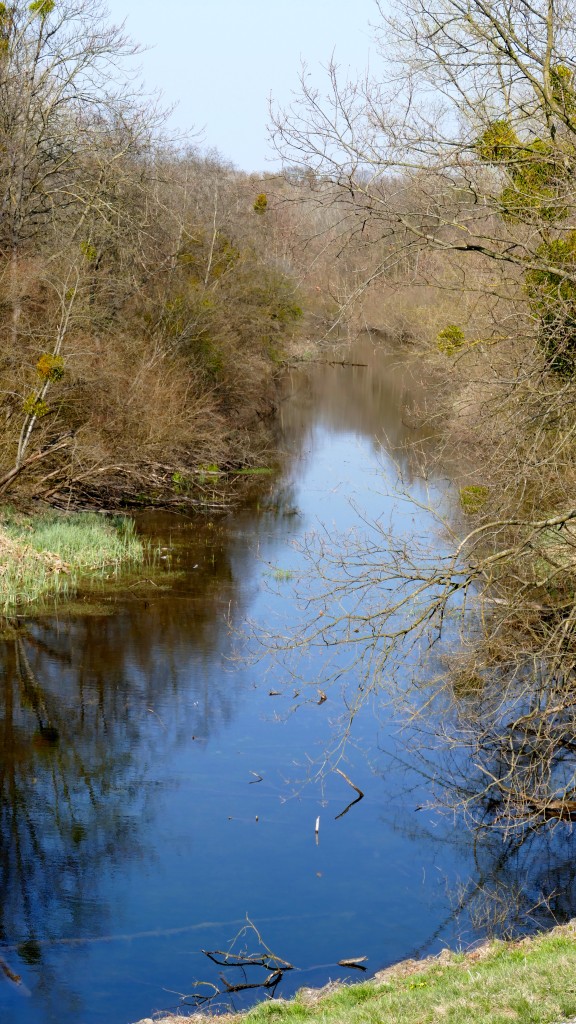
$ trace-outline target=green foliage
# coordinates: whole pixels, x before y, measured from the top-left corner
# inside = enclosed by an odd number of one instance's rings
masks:
[[[205,375],[211,385],[218,385],[224,398],[240,397],[241,379],[238,374],[238,357],[251,352],[271,363],[280,363],[283,357],[282,339],[304,315],[294,284],[286,274],[266,264],[252,247],[240,248],[226,230],[220,230],[215,235],[198,230],[186,232],[178,256],[179,273],[174,282],[177,286],[165,301],[160,323],[163,333],[182,354]]]
[[[278,582],[286,582],[292,580],[294,577],[294,573],[292,570],[279,568],[275,568],[272,573],[274,580]]]
[[[576,95],[574,89],[574,76],[572,70],[563,65],[557,65],[551,72],[553,98],[563,109],[566,116],[571,117],[576,110]]]
[[[69,517],[53,514],[32,521],[33,529],[27,536],[28,543],[38,552],[51,552],[73,566],[95,569],[127,559],[140,561],[143,557],[142,544],[136,534],[133,522],[123,517],[116,517],[111,521],[96,513],[83,513]]]
[[[216,383],[220,381],[224,375],[226,367],[226,362],[224,353],[220,349],[217,341],[206,336],[205,338],[199,339],[196,348],[196,356],[209,378]]]
[[[508,182],[500,193],[501,212],[504,218],[511,222],[543,220],[552,221],[566,215],[566,209],[562,202],[562,191],[567,179],[567,170],[558,148],[552,139],[548,141],[536,137],[528,142],[521,142],[510,124],[504,120],[497,120],[487,127],[475,144],[475,151],[482,161],[502,167],[508,176]]]
[[[254,201],[253,208],[256,213],[261,215],[265,213],[268,205],[268,201],[266,193],[259,193]]]
[[[48,405],[45,401],[41,399],[35,394],[31,394],[24,400],[22,408],[26,416],[34,416],[39,419],[47,415],[50,410]]]
[[[190,481],[187,476],[179,471],[175,471],[172,475],[172,480],[174,487],[174,491],[178,494],[183,494],[190,490]]]
[[[98,254],[96,249],[92,243],[87,240],[83,240],[80,244],[80,249],[82,253],[85,257],[88,262],[95,262]]]
[[[452,1024],[501,1024],[512,1020],[520,1024],[542,1024],[572,1018],[576,1010],[576,997],[573,987],[575,942],[572,928],[561,946],[556,938],[545,935],[518,943],[495,943],[465,955],[443,953],[441,959],[432,958],[419,962],[409,961],[381,974],[372,982],[341,986],[327,993],[319,992],[316,1000],[297,996],[293,1000],[262,1003],[240,1022],[253,1024],[305,1022],[313,1024],[429,1024],[443,1020]]]
[[[0,55],[9,53],[9,43],[11,24],[11,14],[6,5],[0,2]]]
[[[198,283],[210,283],[216,281],[240,259],[241,251],[223,231],[217,231],[215,237],[203,229],[199,228],[192,233],[186,233],[183,239],[177,259],[179,264],[187,270],[190,281]]]
[[[510,223],[534,224],[542,230],[545,239],[536,250],[535,256],[542,269],[529,269],[525,275],[525,288],[532,312],[538,322],[538,338],[550,368],[561,375],[571,376],[576,368],[576,282],[565,275],[576,275],[576,231],[570,229],[563,236],[547,239],[551,224],[561,227],[569,212],[564,198],[572,186],[572,161],[566,158],[566,143],[558,140],[552,130],[550,139],[535,138],[521,143],[507,121],[498,120],[488,127],[476,143],[476,151],[480,159],[501,167],[509,178],[500,195],[501,214]],[[567,118],[576,108],[576,99],[572,71],[563,65],[558,65],[551,71],[553,99],[561,105]]]
[[[538,320],[540,342],[552,369],[563,375],[572,375],[576,365],[576,280],[570,280],[563,276],[561,270],[576,277],[576,230],[572,230],[563,237],[541,243],[536,253],[543,265],[541,269],[528,271],[525,276],[525,285],[531,308]],[[547,268],[553,266],[558,272]]]
[[[561,200],[561,185],[566,176],[564,165],[558,158],[557,152],[553,144],[547,143],[540,139],[536,139],[519,149],[515,164],[508,168],[511,179],[511,183],[503,189],[500,198],[503,216],[509,221],[514,222],[541,220],[552,221],[566,215],[566,209]]]
[[[56,382],[60,381],[64,375],[64,360],[62,357],[53,355],[48,353],[44,353],[37,362],[36,366],[37,372],[41,379]]]
[[[56,5],[55,0],[34,0],[29,5],[28,9],[31,14],[37,14],[44,20],[54,10]]]
[[[437,345],[440,352],[450,357],[454,355],[463,348],[466,343],[465,332],[457,325],[453,324],[449,324],[438,333],[437,338]]]
[[[476,142],[474,146],[475,151],[481,160],[488,163],[498,163],[510,161],[516,156],[520,143],[515,131],[506,120],[498,120],[491,123],[485,130]]]
[[[489,492],[487,487],[478,485],[470,485],[460,489],[459,494],[459,500],[461,507],[466,514],[472,515],[477,513],[486,502]]]
[[[284,275],[273,270],[262,268],[258,279],[253,282],[253,297],[255,302],[268,312],[269,319],[282,326],[286,326],[299,320],[303,315],[303,310],[297,300],[293,283]]]
[[[221,475],[220,467],[216,464],[204,464],[199,466],[197,473],[197,479],[200,485],[203,485],[210,482],[214,483]]]
[[[68,597],[77,590],[83,575],[108,571],[117,573],[125,563],[137,564],[143,561],[144,549],[135,531],[133,521],[118,517],[110,521],[97,514],[82,514],[66,515],[51,513],[31,518],[4,508],[0,522],[0,549],[2,553],[2,571],[0,575],[0,613],[6,615],[17,609],[37,602],[48,597]]]

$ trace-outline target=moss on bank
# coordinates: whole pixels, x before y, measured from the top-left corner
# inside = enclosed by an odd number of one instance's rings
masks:
[[[47,599],[70,597],[76,592],[82,580],[117,575],[124,566],[141,563],[144,557],[144,547],[136,535],[132,521],[123,517],[106,518],[95,513],[81,513],[67,514],[51,512],[38,516],[26,516],[6,508],[0,511],[0,614],[8,617]]]
[[[451,1024],[553,1024],[576,1016],[576,919],[569,924],[533,938],[514,942],[493,942],[466,954],[456,954],[445,951],[439,956],[422,961],[406,961],[379,973],[371,981],[352,985],[332,985],[321,991],[304,989],[291,1001],[267,1001],[246,1014],[218,1019],[234,1020],[239,1024],[290,1024],[294,1022],[310,1024],[436,1024],[441,1021]],[[161,1024],[184,1024],[190,1017],[160,1016]],[[149,1024],[150,1018],[139,1024]]]

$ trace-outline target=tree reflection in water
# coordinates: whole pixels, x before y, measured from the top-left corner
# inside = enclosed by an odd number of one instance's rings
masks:
[[[150,840],[162,787],[174,785],[170,774],[156,769],[192,738],[199,749],[216,732],[230,723],[246,680],[229,670],[230,643],[226,621],[232,606],[241,611],[259,571],[242,534],[242,517],[235,517],[233,531],[225,521],[200,523],[155,515],[153,532],[172,552],[165,587],[161,575],[111,600],[112,615],[87,605],[87,614],[39,619],[17,627],[0,642],[3,671],[0,684],[0,960],[12,975],[22,974],[24,964],[34,970],[36,998],[42,1001],[47,1019],[57,1018],[59,1003],[71,1014],[79,998],[50,955],[59,946],[105,936],[117,929],[116,909],[107,903],[104,877],[132,860],[153,856]],[[266,502],[267,533],[286,530],[284,504],[294,504],[288,488],[278,498]],[[10,975],[1,970],[0,986],[10,982]]]
[[[456,848],[466,866],[466,876],[458,881],[445,879],[446,890],[451,907],[449,918],[442,920],[416,954],[425,954],[450,926],[457,937],[457,944],[464,948],[488,938],[513,939],[569,921],[576,916],[576,862],[574,858],[572,825],[563,823],[554,828],[547,822],[538,829],[531,825],[505,837],[500,830],[483,827],[472,833],[460,823],[445,820],[444,827],[435,816],[432,824],[408,825],[398,817],[392,824],[395,829],[412,840],[418,840],[442,852],[447,845]]]
[[[576,862],[574,858],[574,818],[572,803],[576,773],[576,748],[573,740],[576,723],[572,683],[560,678],[555,684],[527,671],[507,680],[502,668],[472,679],[454,670],[450,657],[442,659],[445,672],[442,681],[406,689],[400,702],[404,715],[412,708],[410,724],[403,733],[402,746],[391,752],[393,760],[402,761],[412,790],[422,791],[435,823],[429,828],[411,826],[410,835],[431,844],[457,846],[467,865],[467,878],[450,892],[457,930],[464,944],[482,937],[511,938],[571,920],[576,914]],[[438,926],[437,935],[445,928],[445,921]],[[401,821],[394,826],[407,832]]]
[[[65,935],[98,934],[108,926],[106,905],[94,898],[102,862],[118,863],[139,852],[139,821],[146,808],[146,787],[132,757],[123,745],[110,742],[109,732],[120,725],[113,698],[99,703],[87,696],[79,685],[77,703],[62,699],[55,682],[70,673],[70,659],[66,650],[31,632],[23,631],[0,645],[4,671],[1,681],[0,830],[0,941],[11,946],[5,957],[14,957],[14,946],[23,963],[36,966],[44,961],[47,944]],[[41,983],[51,1002],[57,1003],[67,986],[46,964]],[[74,997],[66,990],[66,1000]]]
[[[411,843],[395,845],[382,827],[378,801],[396,795],[397,771],[380,787],[368,768],[344,768],[367,797],[331,827],[323,810],[321,845],[315,846],[312,827],[319,808],[301,801],[287,801],[277,814],[276,773],[288,778],[297,756],[304,765],[335,717],[335,703],[318,700],[316,671],[312,672],[313,696],[302,710],[304,725],[292,715],[274,733],[265,718],[284,707],[269,697],[268,679],[257,689],[246,665],[233,672],[227,618],[242,620],[261,582],[284,557],[290,541],[323,514],[330,523],[341,509],[330,491],[331,467],[311,468],[304,492],[288,459],[280,486],[259,484],[243,510],[214,522],[155,517],[149,528],[166,555],[166,587],[136,580],[119,598],[97,597],[112,610],[40,619],[18,629],[2,643],[0,786],[0,956],[33,987],[30,1012],[16,1012],[13,1022],[98,1020],[103,1005],[114,1020],[135,1019],[166,1003],[150,983],[173,988],[191,983],[195,939],[129,947],[135,934],[149,936],[154,928],[185,934],[205,922],[217,925],[216,949],[231,937],[227,921],[241,919],[247,910],[270,920],[273,947],[298,962],[283,944],[288,918],[298,917],[300,942],[308,943],[307,963],[314,966],[318,948],[345,939],[372,943],[372,958],[410,954],[445,909],[429,914],[422,904]],[[496,925],[510,931],[528,914],[538,923],[573,914],[574,876],[569,853],[571,822],[559,822],[548,843],[549,822],[533,833],[502,835],[490,830],[432,829],[425,844],[455,842],[467,868],[475,855],[475,877],[459,890],[462,936]],[[365,369],[322,368],[301,381],[300,402],[282,408],[289,450],[295,453],[345,420],[343,440],[332,452],[356,486],[374,488],[379,462],[371,457],[366,475],[358,439],[385,435],[396,452],[416,435],[416,453],[403,464],[408,482],[419,471],[418,449],[429,440],[398,417],[398,404],[405,404],[400,374],[397,386],[385,367],[375,380]],[[445,764],[467,786],[481,790],[448,741]],[[97,938],[114,938],[114,958],[92,946],[66,955],[63,949]],[[460,736],[471,697],[443,699],[460,713],[451,720]],[[398,909],[405,938],[383,936],[376,920],[388,922]],[[277,610],[283,622],[288,613],[265,596],[259,598],[264,617]],[[337,777],[333,818],[342,811],[346,783]],[[435,743],[432,770],[441,789],[441,742]],[[497,922],[497,910],[480,911],[487,894],[508,916]],[[337,940],[333,908],[341,903],[346,920]],[[430,696],[413,688],[405,694],[421,706]],[[263,785],[251,786],[253,768],[267,775]],[[169,842],[155,846],[154,835],[173,829]],[[424,756],[427,746],[414,732],[413,750]],[[499,725],[477,704],[493,736]],[[550,750],[557,736],[558,721],[549,720]],[[438,941],[450,941],[451,929],[441,924]],[[530,734],[515,730],[515,744],[529,741]],[[148,885],[153,892],[144,907],[141,892]],[[365,871],[349,871],[361,855]],[[139,999],[144,1008],[133,1013],[131,999]],[[225,730],[226,741],[205,745]],[[365,951],[339,948],[331,956]],[[513,719],[502,704],[502,725]],[[373,738],[376,728],[370,717],[366,735]],[[280,580],[278,601],[288,589]],[[132,985],[124,1005],[118,997]],[[265,828],[262,807],[271,811]]]

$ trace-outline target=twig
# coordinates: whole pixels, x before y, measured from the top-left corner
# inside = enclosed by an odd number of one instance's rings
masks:
[[[361,789],[355,785],[347,775],[339,768],[335,768],[334,771],[341,775],[351,788],[358,794],[357,798],[351,801],[334,819],[338,820],[348,813],[348,812],[352,807],[363,799],[365,795]]]
[[[352,782],[350,778],[339,768],[335,768],[334,771],[343,777],[350,787],[356,791],[359,795],[360,799],[364,797],[364,792]]]

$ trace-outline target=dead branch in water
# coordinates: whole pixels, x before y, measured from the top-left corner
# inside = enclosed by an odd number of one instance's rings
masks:
[[[272,954],[267,955],[253,954],[242,954],[240,955],[218,950],[212,951],[202,950],[202,953],[219,966],[247,967],[256,966],[260,966],[270,970],[275,969],[290,970],[294,969],[294,965]]]
[[[349,777],[339,768],[335,768],[334,771],[343,777],[344,779],[353,790],[358,793],[357,798],[353,800],[346,806],[342,812],[336,816],[335,820],[338,820],[348,813],[348,812],[352,807],[363,799],[365,795],[363,791],[353,783]]]
[[[361,957],[351,958],[345,958],[338,961],[338,965],[345,967],[354,968],[362,971],[366,971],[368,969],[364,966],[364,962],[369,958],[366,955]]]
[[[361,789],[355,785],[347,775],[339,768],[335,768],[334,771],[343,777],[350,787],[355,790],[358,794],[361,800],[365,795]]]

